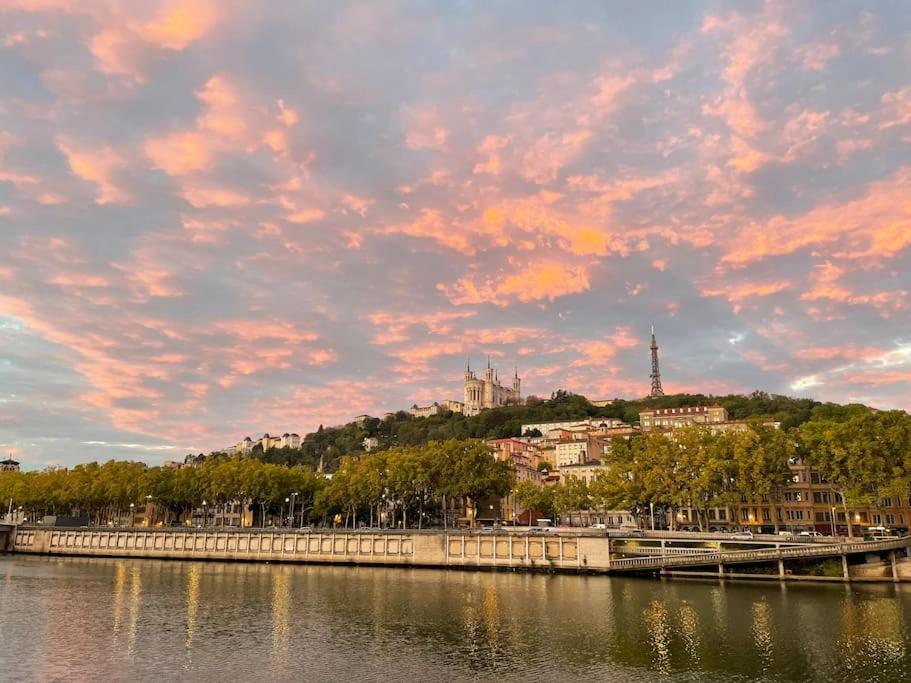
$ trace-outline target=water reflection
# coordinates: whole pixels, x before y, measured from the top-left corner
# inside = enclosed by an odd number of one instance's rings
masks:
[[[290,582],[285,566],[274,569],[272,581],[272,656],[283,671],[287,665],[290,636]]]
[[[137,566],[132,566],[130,574],[129,615],[128,638],[128,644],[127,646],[128,654],[132,655],[136,644],[136,638],[141,606],[142,576],[141,567]]]
[[[185,647],[188,653],[192,650],[193,642],[196,633],[197,623],[197,618],[199,607],[200,581],[202,570],[200,564],[192,564],[189,568],[187,579],[186,618],[186,636]]]
[[[127,566],[122,563],[115,566],[113,613],[113,636],[116,642],[118,637],[120,630],[125,599],[125,591],[127,571]]]
[[[754,643],[759,659],[762,664],[762,671],[766,673],[772,669],[773,651],[773,645],[774,641],[773,634],[771,609],[765,601],[753,603],[751,610],[752,618],[752,631]]]
[[[670,648],[671,634],[666,605],[654,599],[648,604],[643,613],[644,621],[649,634],[649,639],[655,658],[655,670],[664,673],[670,672]]]
[[[699,657],[699,647],[700,643],[699,634],[699,617],[697,612],[689,602],[685,602],[679,607],[678,618],[680,625],[680,632],[684,642],[684,648],[694,663],[698,663]]]
[[[680,582],[627,579],[333,567],[175,563],[149,561],[24,558],[2,558],[0,679],[144,680],[149,678],[195,680],[400,680],[654,680],[665,676],[675,680],[814,680],[889,681],[911,677],[908,624],[911,613],[911,592],[902,586],[793,586],[784,591],[776,584]]]

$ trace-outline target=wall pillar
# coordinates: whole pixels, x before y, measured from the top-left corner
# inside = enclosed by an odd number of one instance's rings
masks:
[[[785,575],[785,570],[784,563],[782,559],[778,559],[778,564],[779,578],[783,580],[785,579],[786,573]]]
[[[850,581],[849,566],[846,554],[842,554],[841,559],[842,559],[843,573],[843,579],[846,583]]]
[[[721,562],[718,565],[718,573],[720,577],[724,577],[724,566]]]
[[[897,563],[896,552],[893,550],[889,552],[892,574],[892,578],[893,582],[899,582],[898,566]]]

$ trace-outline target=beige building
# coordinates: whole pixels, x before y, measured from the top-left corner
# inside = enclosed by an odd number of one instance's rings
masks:
[[[0,472],[18,472],[20,469],[20,463],[16,461],[11,458],[5,459],[7,460],[0,461]]]
[[[560,468],[561,481],[566,481],[574,479],[579,480],[586,484],[591,484],[599,476],[606,473],[610,467],[597,460],[593,460],[585,463],[567,465]]]
[[[524,435],[529,431],[538,430],[543,436],[554,430],[570,430],[575,431],[589,429],[606,429],[624,427],[628,426],[620,420],[612,418],[585,418],[572,420],[538,423],[523,424],[521,427],[521,434]]]
[[[643,431],[665,427],[674,428],[692,425],[701,425],[728,422],[728,415],[726,410],[720,405],[712,406],[691,406],[671,408],[650,409],[640,412],[640,425]]]
[[[584,464],[587,460],[588,456],[588,440],[572,440],[560,442],[556,444],[555,449],[556,465],[561,471],[567,466]]]
[[[492,368],[489,361],[482,380],[468,366],[464,374],[464,404],[463,413],[470,416],[478,414],[482,410],[521,402],[520,385],[521,381],[516,371],[512,384],[512,388],[506,387],[499,382],[498,373]]]

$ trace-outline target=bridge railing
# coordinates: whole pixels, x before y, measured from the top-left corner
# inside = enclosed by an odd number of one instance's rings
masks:
[[[747,563],[754,561],[836,556],[861,552],[879,552],[907,547],[911,539],[905,537],[900,539],[839,544],[760,549],[756,550],[732,551],[682,554],[674,556],[668,555],[654,555],[647,557],[626,558],[611,560],[610,567],[614,569],[639,569],[708,564]]]

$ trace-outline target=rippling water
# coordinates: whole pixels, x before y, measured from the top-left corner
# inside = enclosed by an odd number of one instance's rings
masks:
[[[901,681],[911,676],[911,590],[902,586],[795,585],[656,581],[647,579],[286,565],[207,563],[0,556],[0,680],[189,680],[426,681],[491,680],[504,681],[637,680],[725,681],[738,680]]]

